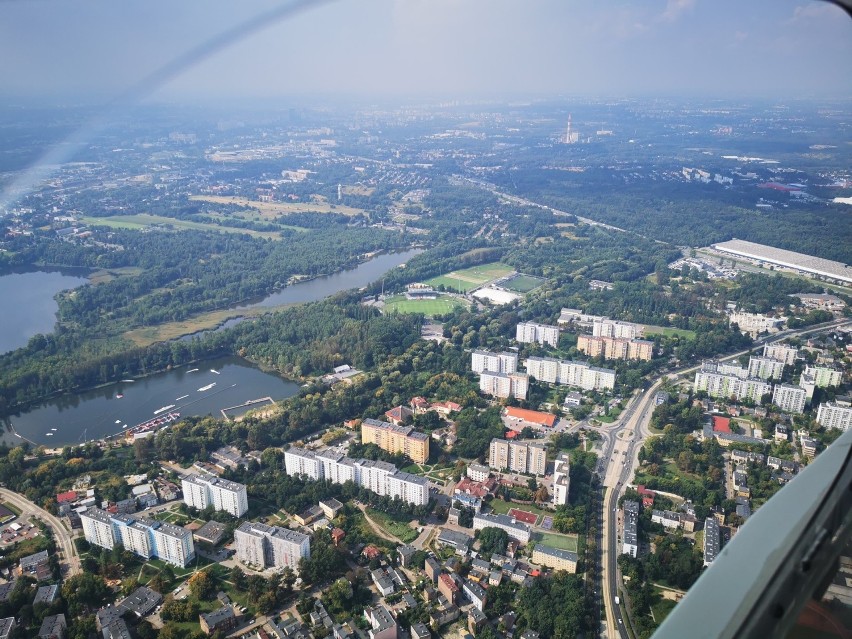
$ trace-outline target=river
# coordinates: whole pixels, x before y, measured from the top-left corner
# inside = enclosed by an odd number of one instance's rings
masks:
[[[61,291],[75,288],[89,281],[75,270],[15,270],[0,275],[0,301],[2,301],[0,340],[0,353],[4,353],[27,345],[30,338],[38,333],[47,334],[54,330],[58,305],[53,296]]]
[[[264,372],[237,357],[224,357],[131,381],[121,382],[75,395],[64,395],[23,413],[14,414],[4,420],[6,427],[3,440],[10,444],[19,444],[23,439],[48,446],[60,446],[113,435],[124,429],[126,425],[131,427],[160,415],[176,411],[183,417],[212,414],[222,418],[221,409],[242,405],[246,401],[268,397],[278,400],[293,396],[298,392],[298,384]],[[243,409],[228,412],[233,417],[249,409]]]

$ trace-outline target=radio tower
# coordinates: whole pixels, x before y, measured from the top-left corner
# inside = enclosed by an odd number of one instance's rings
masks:
[[[567,128],[565,142],[567,144],[571,144],[572,136],[572,127],[571,114],[569,113],[567,125]]]

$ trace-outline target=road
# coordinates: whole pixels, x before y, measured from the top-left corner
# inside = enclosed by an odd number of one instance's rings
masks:
[[[617,558],[619,554],[618,537],[617,503],[637,468],[639,451],[650,434],[650,420],[655,406],[654,397],[665,380],[698,370],[698,365],[664,374],[642,393],[635,396],[618,420],[602,434],[606,441],[601,462],[598,467],[598,474],[603,476],[605,495],[603,502],[602,524],[600,528],[605,539],[599,546],[601,553],[601,591],[606,611],[607,625],[605,635],[612,638],[629,639],[620,610],[616,609],[614,599],[618,592]],[[756,346],[788,338],[826,331],[844,325],[852,324],[847,318],[797,330],[788,330],[757,340]],[[753,349],[748,349],[723,357],[723,362],[748,353]]]
[[[60,565],[65,564],[68,570],[64,574],[70,577],[81,572],[80,562],[70,534],[59,519],[47,511],[41,508],[21,495],[8,489],[0,488],[0,494],[4,500],[21,510],[21,517],[36,516],[46,523],[51,527],[58,546]]]

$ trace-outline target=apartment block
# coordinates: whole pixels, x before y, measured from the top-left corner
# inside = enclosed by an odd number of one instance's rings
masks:
[[[271,526],[258,522],[244,522],[234,533],[237,559],[245,564],[263,569],[272,567],[277,568],[289,567],[297,571],[300,559],[310,557],[310,536],[289,529],[276,526]]]
[[[637,324],[607,319],[593,322],[592,331],[592,336],[599,337],[618,338],[635,339],[642,336],[643,331],[643,327]]]
[[[752,356],[749,360],[748,373],[748,377],[763,379],[776,379],[780,380],[782,378],[785,365],[783,361],[765,357],[756,357]]]
[[[609,360],[633,360],[650,361],[653,356],[654,343],[650,341],[633,339],[597,336],[579,335],[577,346],[579,351],[591,357],[595,357],[600,355]]]
[[[546,470],[546,446],[535,442],[509,441],[495,438],[491,441],[489,453],[489,466],[494,469],[538,475],[544,475]]]
[[[314,456],[319,465],[321,476],[325,479],[337,484],[341,484],[350,481],[357,483],[356,478],[356,471],[354,462],[339,451],[331,449],[315,452]]]
[[[821,403],[817,412],[816,421],[821,425],[827,428],[835,428],[845,431],[852,427],[852,406],[843,406],[836,403],[828,402],[830,403]]]
[[[478,373],[487,372],[496,372],[509,374],[517,372],[518,358],[517,353],[509,352],[505,352],[497,353],[479,350],[474,350],[471,356],[471,367],[472,371]]]
[[[534,549],[531,561],[535,564],[551,568],[555,570],[563,570],[572,573],[576,572],[578,560],[578,555],[574,552],[555,548],[541,544],[537,544]]]
[[[794,347],[790,346],[786,344],[776,343],[764,344],[763,356],[769,358],[778,360],[784,362],[785,365],[794,365],[798,350]]]
[[[386,496],[393,498],[398,498],[403,501],[417,505],[427,505],[429,501],[429,493],[428,480],[424,477],[401,471],[397,472],[386,477]]]
[[[719,373],[715,372],[715,366],[708,366],[702,365],[702,369],[697,372],[694,383],[694,392],[705,391],[710,397],[719,398],[732,398],[738,401],[749,399],[758,403],[765,394],[773,392],[771,384],[759,379],[744,379],[739,376]]]
[[[162,522],[124,514],[115,516],[98,508],[91,508],[80,514],[85,538],[91,543],[111,550],[117,543],[121,543],[127,550],[147,559],[154,557],[177,566],[184,567],[195,558],[194,546],[191,532],[183,528]]]
[[[772,397],[772,403],[778,406],[782,411],[799,414],[804,412],[805,405],[807,400],[807,391],[802,387],[785,384],[779,384],[775,386]]]
[[[559,326],[546,325],[530,322],[526,322],[517,324],[516,333],[516,340],[520,343],[535,343],[557,347],[559,336]]]
[[[560,452],[555,461],[552,490],[553,495],[552,498],[554,506],[567,505],[569,496],[570,486],[570,459],[568,453],[564,452]]]
[[[521,373],[516,373],[508,374],[492,372],[484,372],[480,374],[480,391],[486,394],[501,398],[513,397],[519,399],[526,399],[527,395],[529,382],[527,374]]]
[[[628,554],[635,558],[638,554],[638,530],[639,502],[631,500],[627,500],[623,502],[623,512],[624,516],[622,554]]]
[[[704,566],[709,566],[715,559],[718,555],[720,548],[720,527],[718,521],[713,517],[707,517],[705,521],[704,538],[703,550],[704,560],[703,562]]]
[[[248,511],[247,493],[245,485],[210,475],[191,474],[183,478],[182,485],[185,503],[190,506],[202,510],[211,505],[215,511],[225,511],[236,517],[240,517]]]
[[[367,444],[371,443],[388,452],[404,454],[417,463],[423,463],[427,461],[429,456],[429,438],[426,434],[416,431],[412,427],[395,425],[390,423],[367,418],[363,420],[361,427],[362,443]]]
[[[487,527],[499,528],[506,531],[509,537],[524,544],[528,543],[530,536],[530,527],[522,523],[507,515],[497,514],[485,514],[479,513],[474,516],[474,530],[480,530]]]
[[[285,469],[288,475],[303,475],[314,480],[318,480],[322,478],[322,470],[319,462],[313,452],[308,450],[296,447],[292,447],[285,451]]]
[[[578,387],[584,390],[604,390],[614,388],[616,374],[615,370],[595,367],[583,362],[568,361],[549,358],[530,357],[524,363],[529,376],[543,382]]]
[[[818,366],[806,366],[802,374],[812,379],[816,387],[820,388],[838,386],[842,383],[842,371],[831,368]]]

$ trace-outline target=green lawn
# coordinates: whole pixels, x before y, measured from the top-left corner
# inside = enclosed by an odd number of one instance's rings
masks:
[[[500,286],[508,290],[523,294],[531,291],[542,286],[545,280],[537,277],[521,274],[517,274],[501,284]]]
[[[415,540],[419,534],[416,530],[409,527],[407,520],[397,519],[388,514],[368,508],[367,513],[373,521],[389,534],[398,538],[404,543],[409,543]]]
[[[695,337],[695,332],[691,330],[672,327],[665,327],[649,325],[644,325],[644,333],[646,337],[648,337],[659,334],[665,337],[671,337],[678,336],[687,339],[691,339]]]
[[[507,275],[513,272],[512,268],[498,262],[494,262],[449,273],[430,279],[425,282],[435,287],[442,285],[446,288],[465,293],[486,283]]]
[[[385,312],[414,313],[421,313],[427,316],[443,315],[452,312],[453,309],[460,306],[468,306],[468,303],[464,300],[443,295],[433,300],[409,300],[403,295],[398,295],[385,300]]]
[[[655,622],[659,625],[674,608],[677,602],[673,600],[664,598],[661,597],[657,602],[652,605],[652,609]]]
[[[532,537],[534,541],[555,548],[577,553],[578,548],[578,539],[576,535],[566,535],[555,533],[534,533]]]
[[[538,515],[547,514],[553,514],[552,512],[532,505],[513,503],[507,502],[501,499],[493,499],[490,503],[491,508],[495,513],[502,514],[506,514],[512,508],[534,513]]]
[[[93,226],[107,226],[113,228],[118,228],[134,230],[139,230],[155,226],[166,226],[178,230],[192,230],[213,231],[231,233],[239,233],[263,238],[280,239],[280,234],[276,232],[264,232],[246,229],[183,220],[144,213],[139,214],[103,217],[86,216],[80,217],[83,223]]]

